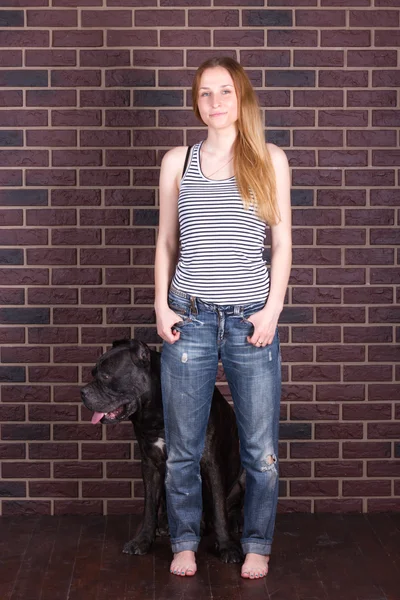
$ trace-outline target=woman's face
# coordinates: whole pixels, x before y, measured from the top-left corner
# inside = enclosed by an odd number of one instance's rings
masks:
[[[233,80],[230,74],[225,68],[219,66],[206,69],[201,76],[197,101],[200,114],[202,119],[206,125],[217,129],[221,129],[231,126],[237,121],[238,115],[238,102]]]

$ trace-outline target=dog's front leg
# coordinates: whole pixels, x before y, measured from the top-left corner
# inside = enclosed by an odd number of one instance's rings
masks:
[[[155,538],[157,522],[157,515],[160,502],[163,481],[162,474],[158,468],[149,460],[144,459],[142,462],[142,472],[145,496],[143,520],[135,537],[124,545],[123,553],[143,555],[148,552]]]
[[[229,529],[229,525],[225,487],[222,481],[221,473],[219,467],[212,463],[208,462],[203,464],[202,476],[205,480],[209,491],[212,497],[212,504],[214,528],[216,536],[216,544],[221,560],[226,563],[235,563],[242,562],[243,558],[243,554],[239,543],[233,539]]]

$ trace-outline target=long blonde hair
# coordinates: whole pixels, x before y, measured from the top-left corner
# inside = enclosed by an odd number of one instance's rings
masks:
[[[237,133],[233,148],[234,156],[233,164],[236,182],[246,208],[254,203],[258,216],[268,224],[276,224],[280,219],[276,196],[276,178],[271,158],[266,146],[260,108],[256,94],[243,68],[237,61],[230,57],[216,57],[203,62],[196,71],[192,86],[192,100],[194,113],[203,124],[198,107],[198,98],[201,76],[206,69],[220,66],[226,69],[230,74],[233,80],[238,101],[238,118],[236,123]]]

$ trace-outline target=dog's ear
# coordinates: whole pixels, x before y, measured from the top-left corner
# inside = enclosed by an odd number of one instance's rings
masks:
[[[141,367],[147,367],[150,363],[150,350],[146,344],[137,340],[131,339],[129,345],[130,353],[132,361],[135,365]]]
[[[120,345],[126,344],[130,344],[131,340],[127,338],[123,338],[125,339],[116,340],[112,342],[112,348],[113,348]]]

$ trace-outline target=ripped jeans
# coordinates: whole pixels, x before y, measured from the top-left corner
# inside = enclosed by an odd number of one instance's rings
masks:
[[[245,338],[253,333],[253,326],[247,318],[264,307],[264,302],[241,305],[218,305],[205,302],[171,287],[168,299],[170,308],[183,319],[174,326],[180,333],[180,339],[173,344],[164,343],[161,358],[161,378],[167,454],[166,486],[168,519],[173,553],[197,549],[200,538],[200,525],[202,510],[202,489],[200,466],[219,358],[222,362],[233,400],[239,433],[241,462],[246,472],[246,487],[244,505],[244,525],[241,540],[243,552],[269,555],[271,551],[278,498],[278,443],[281,385],[281,358],[278,328],[271,344],[264,347],[257,347],[249,343]]]

